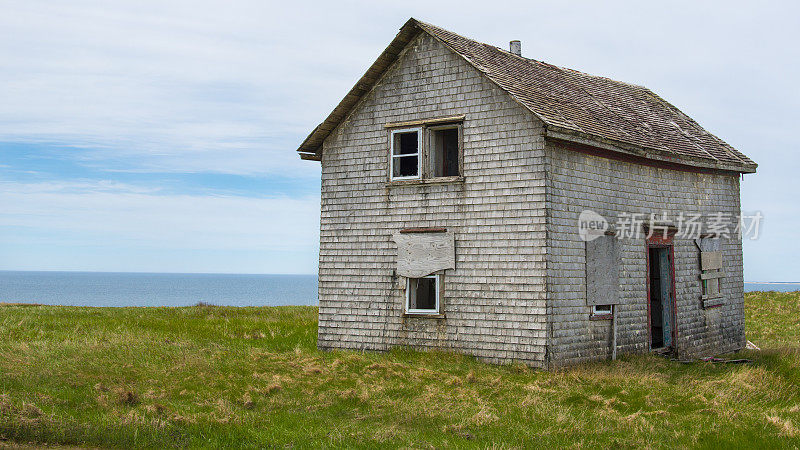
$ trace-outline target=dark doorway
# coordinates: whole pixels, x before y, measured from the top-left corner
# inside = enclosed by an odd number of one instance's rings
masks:
[[[673,347],[674,307],[672,276],[672,261],[669,247],[648,247],[649,277],[649,315],[651,346],[652,350],[669,349]]]

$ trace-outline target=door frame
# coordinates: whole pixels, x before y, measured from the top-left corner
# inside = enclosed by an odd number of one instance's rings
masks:
[[[677,353],[678,341],[678,328],[677,324],[678,320],[675,275],[675,263],[673,238],[674,234],[669,234],[666,238],[659,234],[655,234],[645,240],[646,270],[647,310],[647,315],[648,347],[649,351],[653,350],[652,345],[653,339],[652,334],[651,311],[650,262],[650,248],[660,248],[667,249],[670,263],[671,293],[671,302],[672,316],[671,327],[672,341],[671,352]]]

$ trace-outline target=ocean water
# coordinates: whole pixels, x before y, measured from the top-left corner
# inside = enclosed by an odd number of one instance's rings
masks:
[[[744,282],[744,288],[745,292],[760,291],[774,291],[783,292],[800,291],[800,282]]]
[[[216,305],[245,306],[317,305],[317,275],[178,274],[146,273],[51,272],[34,272],[0,271],[0,302],[82,306],[187,306],[203,302]]]
[[[177,274],[143,273],[55,272],[32,272],[0,271],[0,302],[82,306],[187,306],[203,302],[216,305],[243,306],[317,305],[317,277],[313,275]],[[800,283],[769,283],[745,282],[745,291],[800,291]]]

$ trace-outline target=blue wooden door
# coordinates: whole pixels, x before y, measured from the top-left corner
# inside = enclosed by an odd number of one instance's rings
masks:
[[[663,337],[664,347],[672,347],[673,312],[672,283],[670,258],[668,249],[664,248],[659,250],[659,267],[660,271],[662,308],[663,328]]]

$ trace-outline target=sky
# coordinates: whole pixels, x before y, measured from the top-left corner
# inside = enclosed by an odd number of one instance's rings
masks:
[[[758,173],[742,180],[742,209],[764,215],[759,239],[744,241],[746,281],[800,281],[800,246],[797,235],[800,156],[794,136],[800,109],[800,8],[793,3],[721,2],[441,2],[419,1],[392,2],[154,1],[72,1],[3,0],[0,32],[0,270],[51,270],[232,273],[316,273],[319,230],[319,163],[299,160],[294,151],[307,134],[330,112],[396,34],[410,16],[506,49],[509,40],[520,39],[524,56],[648,87],[697,120],[700,124],[759,163]]]

